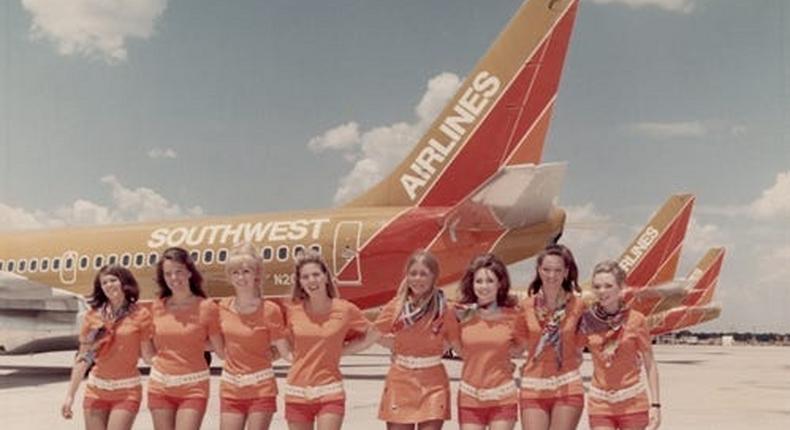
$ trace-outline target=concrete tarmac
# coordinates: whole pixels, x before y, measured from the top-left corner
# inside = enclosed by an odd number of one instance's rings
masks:
[[[661,428],[670,430],[701,429],[731,430],[742,429],[780,430],[790,429],[790,347],[721,346],[679,346],[661,345],[654,347],[659,366],[663,410]],[[73,352],[21,356],[0,356],[0,409],[3,413],[0,425],[3,429],[83,429],[81,404],[82,388],[74,407],[75,417],[70,421],[63,420],[58,413],[66,389]],[[344,429],[385,428],[376,418],[383,381],[389,366],[389,357],[382,348],[375,347],[367,352],[343,359],[342,369],[346,379],[347,402]],[[219,369],[214,369],[211,380],[211,396],[203,428],[216,429],[219,425],[219,401],[217,397],[219,381]],[[461,366],[460,361],[444,360],[451,377],[454,403]],[[152,429],[150,415],[144,404],[135,423],[134,429]],[[271,429],[286,429],[281,397]],[[592,367],[586,355],[582,371],[588,385]],[[287,366],[275,366],[279,382],[282,386]],[[584,414],[578,429],[589,428]],[[445,424],[446,429],[458,428],[456,420]]]

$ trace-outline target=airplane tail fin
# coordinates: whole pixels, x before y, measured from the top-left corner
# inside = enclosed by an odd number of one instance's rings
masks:
[[[566,55],[579,0],[531,0],[522,5],[489,50],[464,81],[460,88],[404,161],[391,174],[365,193],[350,202],[347,206],[423,206],[428,207],[455,206],[506,165],[538,164],[541,158],[544,141],[556,99],[561,72]]]
[[[683,305],[690,306],[710,305],[716,287],[722,266],[725,253],[725,248],[713,248],[708,250],[704,256],[690,273],[687,279],[693,283],[683,300]]]
[[[626,272],[626,284],[632,287],[637,288],[669,282],[675,277],[683,240],[689,223],[694,201],[694,196],[690,194],[677,194],[669,197],[662,207],[653,216],[628,247],[618,260],[619,264]]]
[[[720,306],[713,304],[698,306],[683,306],[674,308],[648,316],[648,325],[650,332],[653,336],[667,333],[696,325],[718,318],[721,312]]]

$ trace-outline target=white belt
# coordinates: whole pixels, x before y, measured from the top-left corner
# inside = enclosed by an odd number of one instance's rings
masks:
[[[510,395],[515,394],[517,390],[514,382],[512,381],[493,388],[487,389],[478,388],[461,380],[459,388],[461,392],[478,400],[483,401],[499,400]]]
[[[224,369],[221,376],[221,380],[238,387],[242,387],[254,385],[260,382],[274,378],[274,372],[272,368],[266,368],[256,372],[244,374],[233,374]]]
[[[139,375],[130,378],[120,379],[105,379],[96,377],[91,373],[88,378],[87,384],[103,390],[116,390],[136,387],[141,385],[141,379]]]
[[[311,400],[325,396],[344,392],[344,388],[342,380],[337,382],[316,386],[309,386],[303,387],[290,385],[286,384],[284,388],[285,394]]]
[[[208,369],[201,371],[187,374],[177,375],[172,375],[161,372],[152,367],[150,371],[150,379],[168,387],[177,386],[198,382],[204,381],[209,379],[210,373]]]
[[[521,377],[521,389],[546,390],[555,390],[562,386],[581,379],[581,375],[578,369],[561,375],[543,378],[531,377]]]
[[[416,357],[412,356],[396,355],[395,358],[395,363],[403,367],[410,369],[419,369],[432,367],[440,365],[442,357],[437,355],[438,356]]]
[[[621,402],[635,397],[645,391],[646,387],[644,381],[642,380],[633,385],[619,390],[604,390],[590,385],[589,393],[590,397],[605,401],[611,403]]]

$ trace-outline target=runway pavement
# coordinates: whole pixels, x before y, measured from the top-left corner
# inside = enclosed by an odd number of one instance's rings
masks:
[[[663,429],[671,430],[700,429],[732,430],[741,429],[790,429],[790,347],[721,346],[678,346],[662,345],[655,348],[659,365],[663,410]],[[59,409],[67,385],[73,353],[50,353],[30,356],[0,356],[0,404],[3,412],[0,426],[4,429],[82,429],[81,392],[75,406],[75,418],[69,422],[60,418]],[[345,429],[384,428],[383,423],[375,419],[384,378],[389,365],[389,357],[382,348],[374,348],[369,351],[343,360],[342,370],[346,378],[347,397]],[[219,425],[218,377],[219,369],[214,369],[211,381],[212,394],[203,428],[214,429]],[[455,395],[461,365],[459,361],[445,360]],[[135,429],[152,429],[149,412],[143,406],[135,424]],[[278,399],[278,411],[272,429],[286,428],[282,413],[282,399]],[[590,358],[586,356],[582,370],[587,385],[591,371]],[[276,366],[277,378],[281,384],[288,367]],[[451,421],[444,426],[448,429],[457,428],[457,421]],[[578,429],[588,428],[585,416]]]

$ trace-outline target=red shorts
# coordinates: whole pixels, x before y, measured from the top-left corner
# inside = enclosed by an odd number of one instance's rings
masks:
[[[285,407],[285,415],[286,421],[293,422],[313,422],[318,415],[327,413],[339,415],[344,415],[345,409],[345,400],[337,400],[333,401],[312,403],[304,403],[286,402]]]
[[[495,421],[517,421],[518,413],[518,404],[505,405],[488,407],[463,407],[459,406],[459,422],[462,424],[476,424],[485,426]]]
[[[148,392],[148,409],[170,409],[174,410],[185,409],[191,409],[203,412],[205,412],[207,404],[207,398],[185,398],[163,395]]]
[[[637,427],[646,427],[649,423],[649,415],[647,411],[634,413],[618,415],[589,415],[589,423],[591,427],[609,427],[614,428]]]
[[[276,401],[276,397],[272,396],[273,397],[265,397],[245,399],[232,399],[224,397],[221,397],[220,402],[220,407],[221,413],[231,413],[245,415],[256,412],[273,413],[277,411]]]
[[[121,409],[129,411],[136,414],[139,410],[140,402],[136,400],[125,399],[110,401],[112,400],[104,400],[91,397],[85,397],[83,401],[83,409],[87,410],[90,409],[95,410],[110,411],[114,409]]]
[[[540,409],[550,413],[555,406],[563,405],[577,407],[581,409],[584,407],[584,396],[581,394],[567,396],[535,399],[521,399],[521,409]]]

